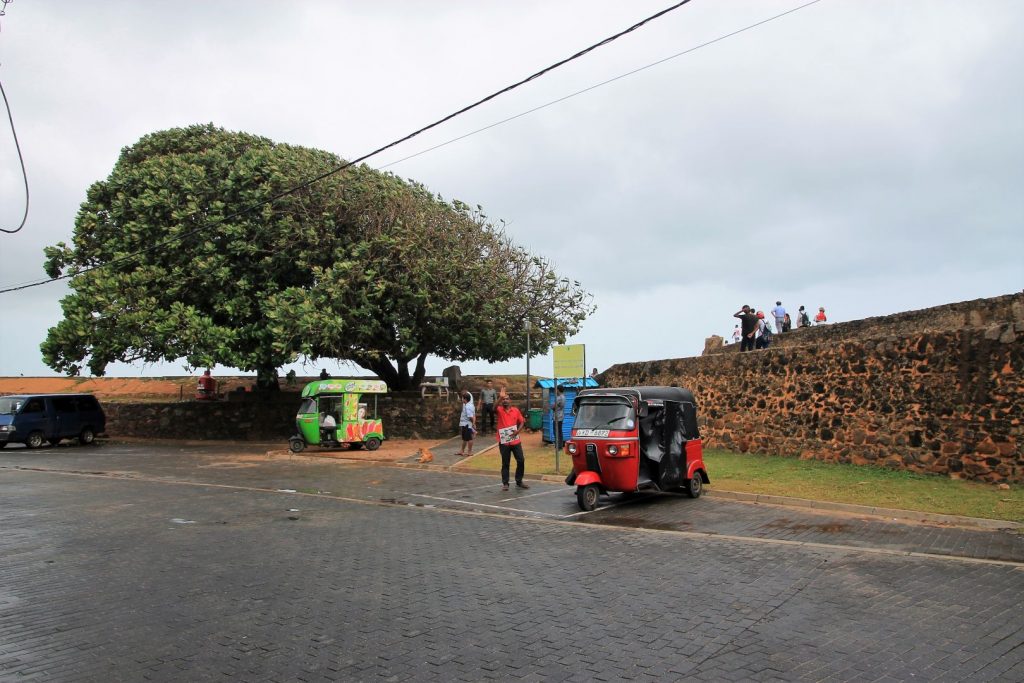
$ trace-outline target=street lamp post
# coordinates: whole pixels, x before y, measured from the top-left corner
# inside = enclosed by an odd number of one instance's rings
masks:
[[[530,339],[531,323],[528,319],[524,325],[526,333],[526,406],[527,414],[529,414],[530,406]]]

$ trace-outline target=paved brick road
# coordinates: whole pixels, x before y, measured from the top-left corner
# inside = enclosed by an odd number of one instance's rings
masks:
[[[538,486],[519,499],[499,493],[486,478],[331,463],[247,462],[223,458],[215,451],[166,450],[158,457],[138,448],[50,449],[27,455],[7,449],[0,457],[0,681],[226,680],[264,681],[387,680],[1024,680],[1024,572],[1019,564],[879,553],[866,549],[784,544],[805,533],[790,511],[721,501],[666,499],[602,511],[590,519],[623,515],[626,521],[677,529],[685,516],[690,534],[577,523],[565,492]],[[781,518],[777,535],[748,540],[701,535],[723,529],[751,534]],[[942,548],[926,538],[960,531],[924,528],[921,544]],[[25,466],[104,473],[95,475],[11,469]],[[878,529],[851,534],[858,545]]]

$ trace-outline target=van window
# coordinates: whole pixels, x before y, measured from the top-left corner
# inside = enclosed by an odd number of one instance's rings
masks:
[[[0,414],[16,414],[25,400],[18,398],[0,398]]]
[[[22,411],[23,414],[28,413],[39,413],[44,412],[43,400],[38,398],[34,398],[29,400]]]
[[[99,409],[98,401],[92,396],[81,396],[77,398],[78,404],[79,411],[95,411]]]
[[[54,397],[53,402],[55,411],[59,413],[72,413],[77,412],[76,404],[74,397]]]

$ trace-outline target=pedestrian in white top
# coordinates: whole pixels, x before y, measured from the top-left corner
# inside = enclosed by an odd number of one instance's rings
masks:
[[[471,394],[468,391],[463,393],[462,398],[464,402],[460,416],[459,424],[462,441],[462,445],[460,451],[460,456],[471,456],[473,453],[473,446],[476,429],[476,414]]]
[[[775,308],[771,310],[776,322],[775,330],[781,333],[784,329],[784,324],[786,315],[786,311],[781,302],[777,300]]]

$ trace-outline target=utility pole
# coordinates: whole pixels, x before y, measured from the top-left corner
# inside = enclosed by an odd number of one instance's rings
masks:
[[[526,339],[526,406],[527,414],[529,414],[530,406],[530,340],[531,322],[527,319],[525,323]]]

